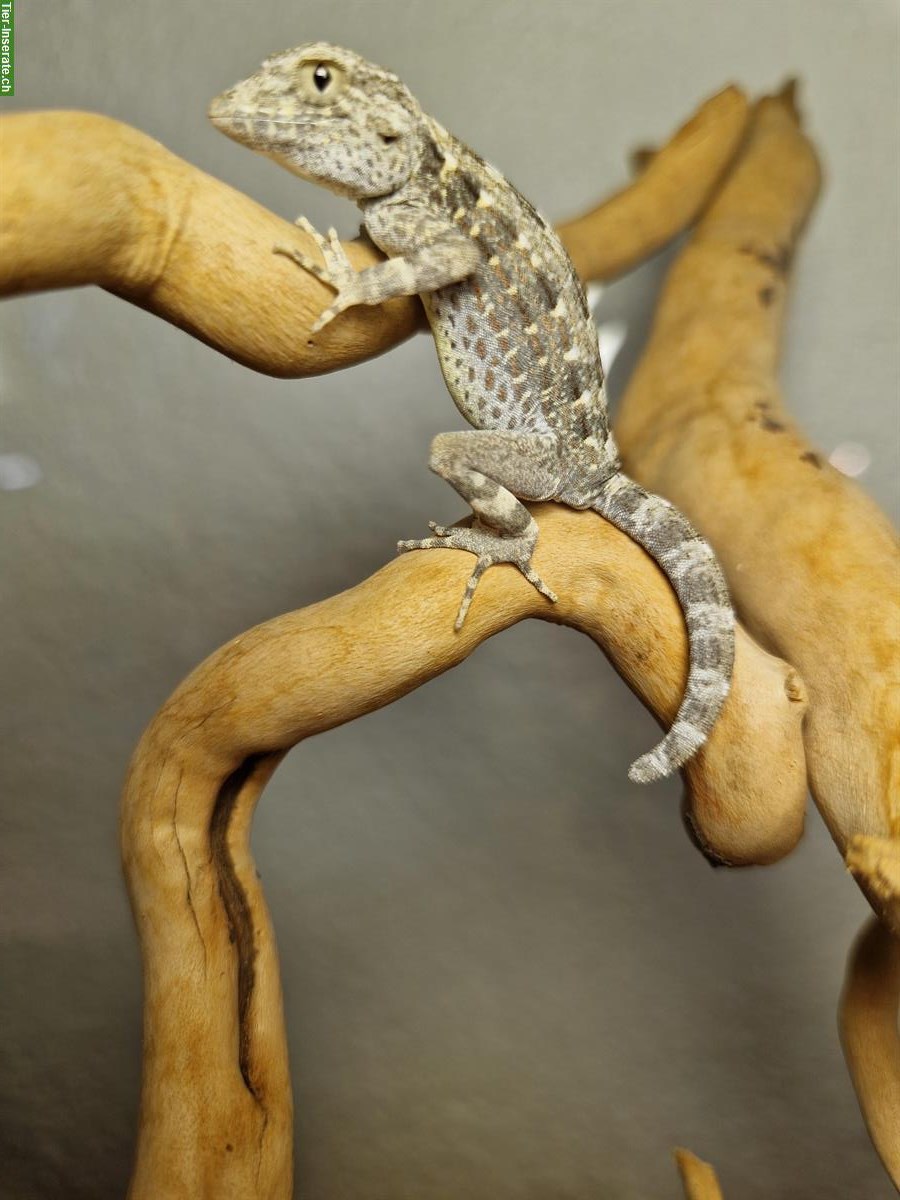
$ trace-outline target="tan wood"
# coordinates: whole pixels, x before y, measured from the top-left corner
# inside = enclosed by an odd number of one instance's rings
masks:
[[[659,302],[649,342],[620,409],[616,432],[630,473],[680,506],[715,546],[743,621],[760,641],[798,667],[811,692],[804,734],[812,795],[834,839],[875,911],[900,936],[900,556],[895,531],[864,490],[830,466],[786,413],[775,377],[790,267],[797,239],[820,188],[820,170],[813,146],[804,134],[792,87],[757,105],[742,154],[670,273]],[[900,1064],[896,1053],[867,1053],[856,1002],[864,985],[852,986],[863,960],[851,959],[843,1022],[847,1056],[867,1126],[893,1180],[900,1188]],[[865,958],[866,987],[894,1000],[882,1003],[879,1045],[886,1046],[888,1025],[897,1039],[897,980],[891,955]]]
[[[320,374],[373,356],[425,326],[423,310],[416,298],[398,299],[376,309],[351,309],[310,341],[309,328],[333,292],[271,249],[277,243],[292,243],[308,254],[318,253],[306,234],[237,191],[177,157],[147,135],[108,117],[84,112],[54,111],[0,117],[0,158],[3,164],[0,198],[0,295],[95,283],[149,310],[245,365],[268,374],[287,377]],[[737,146],[746,118],[746,101],[734,87],[705,102],[684,129],[656,154],[653,165],[608,206],[570,225],[573,257],[582,274],[606,279],[640,262],[685,226],[702,206]],[[358,269],[382,258],[368,241],[348,242],[347,254]]]
[[[510,566],[486,574],[461,634],[452,629],[456,606],[472,565],[464,552],[404,555],[352,590],[254,628],[219,650],[185,681],[153,721],[137,749],[125,789],[122,831],[124,863],[141,942],[145,976],[145,1026],[141,1121],[132,1197],[158,1197],[159,1179],[166,1179],[169,1197],[289,1197],[290,1092],[274,936],[247,845],[253,809],[264,782],[284,752],[298,741],[376,709],[462,661],[484,640],[530,615],[558,621],[587,632],[663,724],[674,716],[686,678],[686,639],[678,603],[660,571],[636,545],[596,515],[548,504],[534,507],[542,531],[535,565],[562,598],[552,607]],[[802,829],[806,785],[800,726],[806,704],[797,675],[739,631],[734,686],[707,747],[686,770],[687,803],[696,826],[742,861],[768,861],[790,850]]]
[[[805,736],[812,794],[843,856],[853,848],[850,863],[875,910],[900,933],[900,911],[896,843],[900,830],[900,561],[896,535],[884,515],[862,489],[827,463],[786,413],[775,375],[790,265],[798,237],[819,189],[820,173],[815,151],[803,132],[791,89],[758,105],[742,155],[670,273],[658,305],[651,338],[620,409],[616,432],[630,473],[680,506],[717,548],[741,617],[761,642],[796,666],[809,687],[811,701]]]
[[[636,154],[640,171],[635,181],[583,215],[558,225],[558,231],[581,277],[603,282],[627,271],[659,249],[696,219],[739,149],[749,120],[749,104],[740,89],[730,85],[704,103],[662,149]]]
[[[685,1195],[685,1200],[724,1200],[713,1167],[689,1151],[680,1148],[675,1150],[675,1157]]]
[[[142,947],[146,990],[141,1121],[131,1197],[289,1197],[291,1100],[275,944],[247,844],[253,808],[270,773],[294,742],[378,707],[461,660],[488,636],[528,616],[564,621],[589,634],[664,725],[674,713],[685,679],[685,635],[674,596],[650,559],[598,517],[544,505],[534,508],[542,529],[536,565],[564,599],[552,610],[510,567],[488,572],[462,634],[452,634],[452,615],[471,563],[463,553],[405,556],[353,590],[243,634],[199,667],[157,715],[136,750],[123,799],[122,849]],[[815,154],[801,130],[790,91],[757,106],[745,146],[746,105],[739,92],[726,88],[663,149],[642,157],[643,172],[630,188],[562,230],[582,273],[609,278],[644,258],[705,208],[724,170],[729,174],[668,280],[649,347],[628,393],[618,432],[633,474],[683,507],[715,545],[750,628],[809,676],[813,700],[804,741],[814,793],[832,832],[876,908],[896,920],[897,877],[896,732],[886,675],[898,662],[889,620],[896,547],[878,509],[809,448],[781,409],[774,376],[790,252],[820,183]],[[274,242],[306,235],[126,126],[90,113],[12,115],[1,120],[0,292],[96,283],[141,305],[251,367],[282,376],[329,371],[387,349],[423,324],[413,300],[346,314],[311,342],[306,332],[330,293],[270,250]],[[799,674],[739,631],[734,688],[707,748],[686,771],[686,810],[698,841],[711,857],[734,863],[771,861],[789,851],[801,832],[805,766],[799,728],[807,700]],[[843,1018],[848,1061],[878,1151],[896,1175],[896,1059],[863,1050],[865,997],[876,997],[884,1033],[897,983],[892,958],[852,961]],[[688,1196],[713,1196],[714,1177],[686,1153],[679,1158]],[[348,252],[358,267],[376,259],[371,246],[352,242]]]
[[[839,1013],[842,1047],[870,1135],[894,1184],[900,1189],[900,1032],[898,1028],[898,1008],[900,1004],[900,943],[877,918],[870,918],[850,954]]]

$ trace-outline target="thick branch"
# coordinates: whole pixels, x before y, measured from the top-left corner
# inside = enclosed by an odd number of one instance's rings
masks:
[[[546,505],[534,508],[542,530],[535,565],[562,598],[552,607],[512,568],[495,568],[485,576],[461,634],[452,631],[456,606],[471,568],[470,556],[457,552],[404,555],[352,590],[249,631],[221,649],[195,671],[157,715],[136,751],[124,794],[122,838],[125,867],[142,946],[145,976],[145,1026],[141,1124],[131,1200],[155,1198],[164,1177],[169,1198],[289,1197],[290,1094],[276,954],[271,926],[248,849],[250,819],[262,786],[282,754],[300,740],[381,707],[458,663],[489,637],[531,615],[562,622],[586,632],[663,723],[672,720],[686,677],[686,642],[680,609],[661,573],[641,550],[597,515]],[[805,778],[800,729],[805,705],[796,674],[739,632],[733,689],[708,745],[686,771],[687,803],[696,828],[737,861],[768,861],[789,851],[802,831]]]
[[[900,704],[895,683],[900,675],[900,617],[897,582],[900,572],[896,535],[866,493],[826,463],[785,413],[775,378],[787,279],[797,237],[818,191],[820,176],[815,153],[803,134],[790,90],[759,104],[741,157],[671,272],[659,304],[651,340],[628,390],[616,428],[629,470],[646,485],[673,499],[711,540],[723,564],[742,618],[759,638],[798,668],[810,688],[810,709],[805,731],[811,790],[843,855],[856,834],[889,841],[900,834]],[[867,879],[863,858],[850,859],[873,906],[900,931],[900,896],[888,870]]]
[[[94,113],[48,112],[10,115],[0,121],[4,167],[0,181],[0,295],[94,283],[139,304],[242,363],[265,373],[288,377],[328,372],[383,352],[424,325],[422,306],[413,298],[348,311],[311,341],[309,327],[332,297],[330,290],[271,249],[275,243],[293,242],[299,249],[316,254],[308,236],[235,190],[196,169],[133,128]],[[639,179],[592,213],[565,228],[578,269],[596,278],[610,277],[636,264],[677,233],[699,210],[734,152],[746,120],[746,100],[732,87],[707,101]],[[377,262],[380,256],[368,242],[351,242],[346,249],[357,269]]]
[[[685,682],[685,652],[682,620],[667,585],[642,553],[596,517],[544,507],[538,565],[565,599],[549,611],[513,570],[488,573],[462,637],[452,635],[452,610],[471,564],[465,555],[408,556],[346,594],[249,632],[212,657],[183,685],[154,721],[136,753],[124,798],[123,849],[144,952],[147,992],[142,1120],[132,1197],[154,1196],[163,1177],[174,1196],[290,1195],[290,1101],[274,940],[247,846],[253,806],[282,753],[299,739],[378,707],[459,661],[486,637],[530,614],[563,621],[589,633],[665,725],[672,718]],[[795,654],[790,621],[811,623],[810,644],[835,628],[814,612],[820,593],[766,572],[776,518],[806,504],[810,472],[827,473],[778,411],[772,379],[789,251],[819,184],[814,156],[798,129],[789,96],[760,106],[748,147],[670,280],[648,356],[630,393],[619,434],[637,474],[681,503],[712,538],[731,573],[734,592],[768,642]],[[272,243],[292,238],[304,249],[304,235],[127,127],[83,113],[9,117],[2,125],[6,166],[0,254],[7,292],[97,282],[175,323],[247,365],[278,375],[312,374],[348,364],[388,348],[421,324],[412,301],[348,313],[313,344],[306,332],[330,293],[271,252]],[[710,856],[733,862],[771,861],[791,849],[802,827],[804,764],[798,733],[805,700],[797,675],[739,633],[734,689],[707,748],[687,770],[687,819]],[[651,253],[701,211],[741,139],[746,113],[742,97],[730,89],[714,98],[650,163],[633,186],[562,230],[582,274],[610,278]],[[863,851],[886,846],[897,817],[877,798],[868,819],[831,824],[839,843],[846,829],[870,837],[852,861],[864,876]],[[864,740],[851,741],[838,768],[823,761],[828,736],[818,727],[807,743],[842,821],[836,781]],[[827,520],[798,549],[781,527],[775,543],[788,557],[827,545]],[[358,267],[375,260],[371,247],[353,242],[348,251]],[[736,536],[758,521],[756,557]],[[784,446],[780,475],[769,470],[775,434]],[[842,581],[861,565],[844,558],[834,566]],[[705,512],[700,490],[715,497],[723,516]],[[841,655],[816,674],[823,688]],[[858,607],[849,598],[830,620]]]
[[[842,1046],[861,1109],[873,1142],[894,1184],[900,1189],[900,1030],[898,1026],[900,1003],[900,941],[876,918],[872,918],[863,929],[850,954],[839,1015]]]

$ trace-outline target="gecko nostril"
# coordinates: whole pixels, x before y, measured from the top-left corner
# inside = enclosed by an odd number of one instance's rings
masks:
[[[227,116],[229,112],[229,102],[231,98],[231,93],[223,93],[212,100],[208,108],[208,116],[213,119],[220,117]]]

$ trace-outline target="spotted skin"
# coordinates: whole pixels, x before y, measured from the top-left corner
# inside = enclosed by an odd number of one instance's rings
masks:
[[[481,576],[495,563],[512,563],[551,603],[557,597],[531,565],[539,528],[522,501],[551,500],[598,512],[643,547],[663,569],[681,604],[690,640],[689,674],[681,707],[664,741],[633,765],[628,775],[643,783],[668,775],[692,758],[708,737],[729,689],[734,656],[734,619],[724,578],[709,546],[670,503],[646,492],[622,473],[608,418],[598,339],[581,283],[553,228],[501,174],[427,115],[396,76],[345,49],[314,42],[273,56],[256,73],[213,101],[209,117],[223,132],[299,174],[358,202],[366,231],[388,260],[356,273],[332,230],[326,238],[300,220],[319,248],[321,262],[290,247],[275,247],[334,289],[334,297],[313,328],[315,333],[349,307],[417,293],[424,304],[448,391],[472,430],[438,435],[428,464],[471,505],[475,517],[471,529],[431,526],[433,537],[399,542],[399,550],[455,548],[471,552],[477,559],[457,614],[457,629],[463,624]]]

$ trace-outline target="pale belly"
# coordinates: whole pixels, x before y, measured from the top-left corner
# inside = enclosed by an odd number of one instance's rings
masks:
[[[523,332],[528,326],[520,311],[507,304],[474,296],[469,282],[448,287],[422,297],[434,338],[441,369],[450,394],[464,418],[475,428],[549,432],[559,427],[547,417],[559,403],[561,382],[550,356],[533,336]]]

